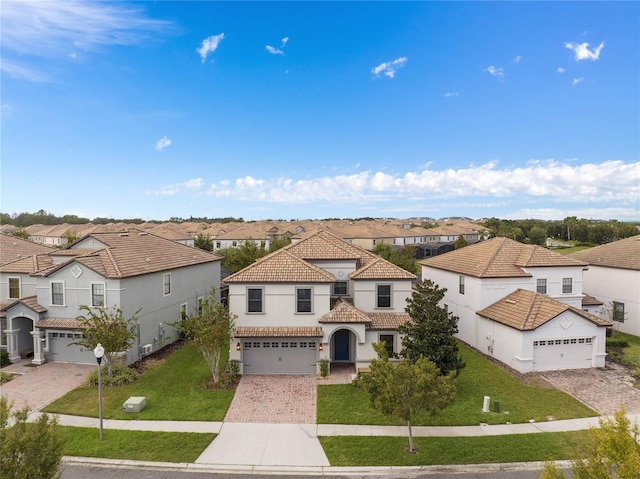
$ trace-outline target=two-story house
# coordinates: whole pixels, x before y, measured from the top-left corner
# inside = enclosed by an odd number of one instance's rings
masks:
[[[600,313],[609,319],[614,321],[614,328],[629,334],[640,336],[640,235],[631,237],[573,253],[570,257],[589,263],[589,268],[584,275],[584,290],[597,297],[601,302]]]
[[[177,335],[171,324],[194,311],[200,298],[208,294],[214,286],[219,300],[220,256],[137,230],[107,233],[91,233],[64,249],[22,258],[0,267],[0,280],[2,300],[10,303],[1,308],[6,317],[7,328],[5,332],[10,360],[33,354],[33,363],[40,364],[47,360],[64,362],[95,363],[93,352],[72,344],[82,336],[82,324],[76,318],[81,312],[80,305],[96,308],[102,305],[109,310],[115,305],[121,309],[126,319],[137,315],[135,342],[127,354],[127,364],[131,364],[147,354],[176,339]],[[19,298],[10,298],[13,294],[5,284],[9,284],[9,278],[18,277],[22,286]]]
[[[586,263],[534,245],[527,245],[505,238],[495,238],[421,261],[423,277],[447,289],[442,304],[459,319],[457,336],[464,342],[522,372],[555,369],[568,369],[604,366],[606,327],[611,324],[604,319],[583,310],[582,278]]]
[[[229,289],[229,310],[236,315],[236,326],[232,340],[230,359],[240,361],[242,374],[316,374],[321,360],[354,364],[356,368],[367,367],[375,355],[372,343],[384,342],[390,352],[398,352],[400,345],[397,327],[410,319],[404,310],[415,276],[363,248],[354,245],[325,230],[321,230],[260,259],[244,269],[226,278]]]

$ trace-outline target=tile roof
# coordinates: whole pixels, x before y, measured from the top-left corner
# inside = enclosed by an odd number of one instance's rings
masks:
[[[376,255],[358,246],[352,244],[346,241],[335,234],[324,229],[321,229],[314,233],[304,237],[298,241],[287,246],[286,249],[295,255],[306,260],[317,260],[328,259],[332,260],[347,259],[359,260],[363,264],[377,257]]]
[[[119,279],[218,261],[223,259],[218,255],[137,230],[132,229],[127,232],[119,232],[93,233],[79,240],[74,245],[91,237],[107,247],[101,249],[89,250],[81,249],[82,255],[78,256],[71,260],[37,272],[37,276],[47,276],[53,272],[75,261],[87,267],[108,278]],[[64,251],[78,250],[72,244],[69,249]]]
[[[568,266],[586,266],[585,262],[566,256],[536,245],[526,245],[510,239],[501,237],[491,239],[420,261],[421,265],[481,278],[520,277],[531,277],[530,273],[526,272],[524,268],[539,267]]]
[[[27,307],[33,311],[37,313],[42,313],[48,310],[37,303],[37,296],[28,296],[30,297],[25,297],[17,300],[10,303],[6,303],[2,308],[2,311],[6,311],[10,309],[19,304],[21,304]]]
[[[604,304],[600,301],[596,298],[585,293],[583,293],[582,304],[582,306],[599,306]]]
[[[411,318],[408,313],[403,312],[395,313],[387,312],[385,313],[367,313],[371,319],[371,323],[368,329],[377,330],[394,330],[407,322],[411,321]]]
[[[319,338],[323,336],[323,332],[321,327],[237,327],[234,332],[234,337],[239,338],[255,338],[278,337],[300,337]]]
[[[38,254],[45,254],[51,252],[52,248],[17,237],[0,233],[0,264],[5,265],[3,264],[13,262],[19,259]]]
[[[73,330],[86,329],[85,325],[82,321],[75,319],[57,318],[53,318],[47,317],[40,320],[35,323],[35,327],[39,328],[60,329],[66,329]]]
[[[589,265],[635,270],[640,270],[640,235],[630,237],[584,250],[568,255],[575,259],[587,262]]]
[[[285,247],[259,259],[240,271],[225,278],[225,283],[261,283],[284,282],[307,283],[331,283],[335,282],[335,278],[329,273],[318,267],[299,258],[290,252]]]
[[[610,322],[604,319],[539,293],[521,289],[519,289],[476,313],[481,316],[506,325],[521,331],[534,330],[565,312],[570,311],[599,326],[611,326]]]
[[[5,273],[28,274],[32,274],[40,270],[51,267],[53,264],[52,258],[48,255],[39,254],[16,260],[10,263],[0,266],[0,272]]]
[[[353,272],[348,276],[352,279],[379,279],[383,280],[392,279],[399,279],[416,280],[416,275],[412,274],[388,261],[380,257],[378,257],[361,268]]]
[[[368,314],[356,308],[350,303],[342,299],[341,299],[332,310],[322,316],[318,320],[319,323],[365,323],[369,324],[371,320]]]

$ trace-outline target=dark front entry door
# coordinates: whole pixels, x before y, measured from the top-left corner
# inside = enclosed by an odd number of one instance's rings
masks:
[[[338,330],[334,335],[334,361],[350,361],[349,346],[349,331],[345,330]]]

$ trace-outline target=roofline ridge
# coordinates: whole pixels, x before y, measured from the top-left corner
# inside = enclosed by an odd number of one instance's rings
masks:
[[[118,266],[116,261],[111,251],[111,247],[108,247],[104,249],[104,250],[109,258],[116,272],[118,277],[122,278],[122,273],[119,267]]]

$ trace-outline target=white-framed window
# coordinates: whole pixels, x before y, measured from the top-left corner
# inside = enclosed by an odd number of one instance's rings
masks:
[[[617,322],[624,322],[625,308],[625,304],[621,302],[615,301],[612,302],[613,314],[613,318],[612,319]]]
[[[380,343],[384,343],[385,347],[387,353],[389,358],[393,357],[395,352],[394,349],[394,335],[392,334],[380,334],[379,337],[379,341]]]
[[[51,281],[51,305],[65,305],[64,290],[64,282],[60,281]]]
[[[573,287],[572,278],[563,278],[562,281],[562,293],[565,294],[571,294],[573,291]]]
[[[538,278],[536,281],[536,289],[537,293],[543,294],[547,294],[547,279],[543,278]]]
[[[377,284],[376,287],[376,308],[391,308],[392,304],[392,284]]]
[[[459,277],[459,293],[464,295],[465,293],[465,277],[461,275]]]
[[[247,313],[264,313],[263,302],[263,288],[247,288]]]
[[[19,277],[8,277],[9,291],[9,299],[19,299],[21,296],[21,283]]]
[[[164,273],[163,276],[163,295],[166,296],[171,294],[171,273]]]
[[[92,307],[98,307],[106,305],[105,298],[105,283],[91,283],[91,303]]]
[[[184,303],[180,305],[179,310],[179,319],[182,320],[186,319],[187,317],[188,311],[188,307],[187,303]]]
[[[332,294],[336,296],[343,296],[348,295],[348,282],[346,281],[336,281],[333,285],[333,292]]]
[[[300,288],[296,288],[296,313],[312,313],[312,288]]]

